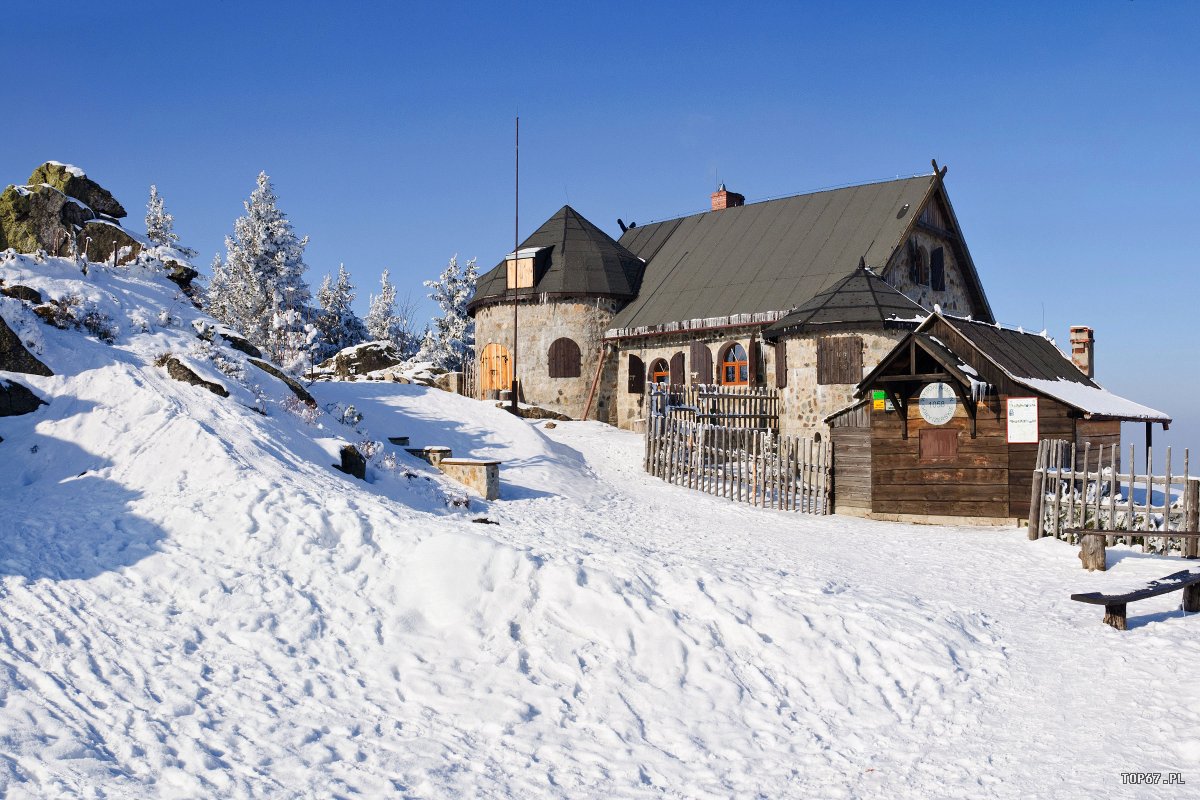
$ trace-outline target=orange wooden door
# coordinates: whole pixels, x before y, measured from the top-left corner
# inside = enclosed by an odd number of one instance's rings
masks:
[[[511,388],[512,378],[512,368],[508,350],[502,345],[495,343],[490,343],[483,348],[480,358],[479,378],[482,392],[489,392],[493,390],[507,390]]]

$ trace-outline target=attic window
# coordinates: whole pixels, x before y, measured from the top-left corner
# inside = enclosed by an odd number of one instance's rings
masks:
[[[506,283],[508,289],[519,289],[530,288],[534,287],[535,262],[540,252],[547,248],[524,248],[515,253],[510,253],[505,256],[506,272]]]
[[[937,247],[932,251],[930,259],[930,282],[931,288],[935,291],[945,291],[946,287],[945,276],[944,251],[942,247]]]

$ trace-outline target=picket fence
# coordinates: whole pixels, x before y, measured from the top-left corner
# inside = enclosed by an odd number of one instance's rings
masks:
[[[1182,473],[1173,473],[1171,447],[1166,448],[1162,474],[1154,474],[1153,448],[1148,448],[1145,475],[1134,471],[1134,447],[1130,446],[1126,472],[1120,470],[1120,454],[1116,445],[1093,446],[1085,442],[1081,457],[1074,443],[1061,440],[1043,440],[1040,445],[1033,480],[1028,535],[1031,540],[1047,536],[1075,542],[1077,538],[1071,531],[1075,529],[1113,531],[1108,543],[1141,544],[1144,551],[1165,554],[1175,551],[1186,557],[1196,557],[1199,543],[1196,539],[1171,538],[1170,531],[1196,531],[1200,522],[1200,479],[1191,476],[1189,450],[1183,450]],[[1143,502],[1135,502],[1140,491]]]
[[[718,426],[659,416],[650,418],[645,439],[644,469],[648,473],[676,485],[760,507],[822,515],[830,513],[833,444],[741,427]]]
[[[658,383],[647,385],[647,408],[650,416],[666,416],[670,418],[722,427],[778,430],[779,391],[771,388],[718,385],[670,385]]]

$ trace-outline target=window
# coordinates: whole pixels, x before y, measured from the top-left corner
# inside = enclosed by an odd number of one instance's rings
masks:
[[[922,286],[928,286],[930,282],[929,253],[924,247],[917,245],[916,240],[910,240],[908,247],[909,269],[909,278],[911,283]]]
[[[721,383],[725,385],[747,385],[749,381],[749,362],[746,350],[739,343],[729,343],[723,350],[720,367]]]
[[[924,428],[920,430],[919,447],[919,459],[921,463],[930,463],[956,460],[958,452],[958,430],[950,428]]]
[[[655,384],[666,384],[670,382],[670,375],[668,363],[662,358],[654,360],[651,364],[649,373],[650,381]]]
[[[693,342],[691,346],[691,369],[693,376],[693,380],[696,384],[705,385],[713,382],[713,363],[711,350],[704,344],[700,342]]]
[[[682,386],[686,384],[685,371],[685,358],[684,353],[678,352],[670,359],[670,383],[675,386]]]
[[[946,291],[945,275],[944,252],[943,247],[937,247],[931,252],[930,269],[930,280],[931,288],[935,291]]]
[[[863,376],[862,355],[862,340],[860,336],[827,337],[819,338],[817,345],[817,381],[819,385],[856,384],[861,381]]]
[[[630,354],[628,358],[628,382],[627,389],[629,393],[635,393],[640,394],[645,391],[645,369],[643,361],[636,355]]]
[[[580,349],[574,341],[568,338],[559,338],[551,344],[548,356],[549,378],[576,378],[581,376],[581,354]]]

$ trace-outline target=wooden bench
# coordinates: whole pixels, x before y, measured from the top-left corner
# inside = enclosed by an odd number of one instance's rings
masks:
[[[1072,600],[1091,604],[1104,605],[1106,613],[1102,621],[1118,630],[1127,630],[1127,604],[1133,602],[1183,589],[1183,599],[1182,604],[1184,612],[1193,612],[1200,611],[1200,572],[1184,570],[1153,581],[1140,589],[1118,595],[1106,595],[1095,592],[1070,595]]]
[[[1069,529],[1064,532],[1068,536],[1073,535],[1079,538],[1081,549],[1079,555],[1083,568],[1089,571],[1105,571],[1107,567],[1106,556],[1106,541],[1108,537],[1119,537],[1166,538],[1187,540],[1187,547],[1183,550],[1182,557],[1189,559],[1196,558],[1199,550],[1197,546],[1200,542],[1200,531],[1099,531],[1079,529]]]

